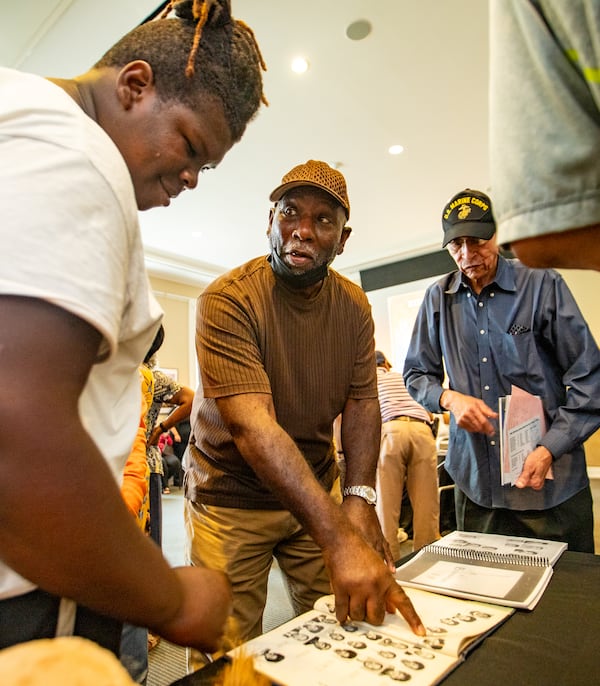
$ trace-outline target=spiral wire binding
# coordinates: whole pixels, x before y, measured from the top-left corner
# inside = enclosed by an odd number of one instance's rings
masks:
[[[487,562],[493,562],[501,564],[509,564],[526,566],[543,567],[550,566],[549,558],[544,556],[538,557],[507,553],[497,553],[473,549],[460,549],[444,546],[431,544],[424,547],[425,551],[438,555],[442,555],[454,558]]]

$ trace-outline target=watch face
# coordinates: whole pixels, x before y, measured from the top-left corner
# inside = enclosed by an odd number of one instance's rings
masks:
[[[369,504],[374,505],[376,502],[376,492],[373,488],[366,486],[364,488],[363,486],[364,496],[365,498]]]
[[[376,491],[371,487],[364,485],[354,486],[348,487],[344,489],[344,495],[355,495],[360,497],[364,499],[367,503],[371,505],[375,505],[377,500]]]

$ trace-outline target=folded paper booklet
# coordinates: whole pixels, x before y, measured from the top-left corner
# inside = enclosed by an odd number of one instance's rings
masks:
[[[465,598],[531,610],[537,604],[548,584],[553,573],[552,566],[567,547],[566,543],[555,541],[470,532],[455,531],[432,544],[424,547],[413,557],[396,570],[396,579],[402,585]]]
[[[514,612],[511,608],[452,598],[407,587],[406,592],[427,629],[427,637],[417,637],[400,614],[387,614],[383,625],[377,626],[355,621],[340,625],[335,618],[333,595],[318,599],[314,609],[244,644],[238,649],[255,656],[255,667],[278,684],[289,686],[366,686],[371,683],[380,686],[397,681],[406,681],[416,686],[428,686],[437,683],[464,660],[466,654]]]
[[[512,385],[510,395],[499,398],[499,425],[501,465],[501,485],[514,485],[522,471],[526,458],[534,449],[546,431],[546,424],[544,410],[541,398],[533,395],[516,386]],[[546,479],[554,479],[551,467],[547,474]]]

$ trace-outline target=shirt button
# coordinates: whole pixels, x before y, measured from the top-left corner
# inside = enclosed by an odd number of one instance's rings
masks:
[[[496,293],[492,292],[490,293],[490,297],[494,298],[493,297],[496,295],[494,294]]]
[[[485,334],[485,330],[481,329],[480,332],[480,334],[483,334],[481,335]]]
[[[485,385],[484,387],[484,391],[485,389],[486,391],[490,389],[489,385]]]
[[[491,440],[490,443],[490,445],[494,446],[496,445],[496,441],[495,440]]]
[[[487,357],[483,357],[482,360],[482,362],[487,362],[488,360],[488,358]]]
[[[481,309],[484,305],[483,302],[479,302],[478,305]]]
[[[471,292],[467,293],[467,297],[470,298],[471,297],[471,293],[469,293]]]

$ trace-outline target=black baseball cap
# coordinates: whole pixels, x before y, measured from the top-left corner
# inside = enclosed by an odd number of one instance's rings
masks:
[[[444,208],[442,215],[442,224],[444,232],[442,247],[446,246],[451,241],[462,236],[480,238],[486,240],[491,239],[497,229],[492,212],[492,206],[490,198],[483,192],[467,188],[453,196]]]

